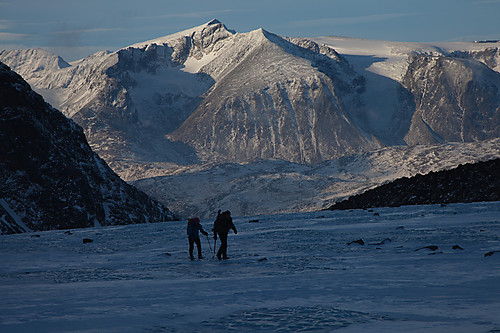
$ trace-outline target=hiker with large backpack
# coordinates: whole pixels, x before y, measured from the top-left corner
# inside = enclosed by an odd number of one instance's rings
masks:
[[[213,230],[214,234],[214,239],[216,242],[218,234],[221,243],[219,249],[217,253],[217,257],[219,260],[224,259],[224,260],[229,259],[227,255],[227,244],[228,234],[231,228],[237,235],[237,231],[232,221],[231,215],[230,211],[226,211],[221,214],[219,209],[217,217],[215,221]]]
[[[194,248],[194,244],[196,243],[198,252],[198,259],[203,259],[202,255],[201,242],[199,236],[199,232],[206,236],[209,234],[205,231],[204,231],[200,223],[200,219],[197,217],[188,220],[187,228],[187,232],[189,243],[189,250],[190,260],[194,260],[193,252]]]

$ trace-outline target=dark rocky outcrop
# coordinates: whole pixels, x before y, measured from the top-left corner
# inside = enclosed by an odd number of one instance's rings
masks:
[[[431,246],[427,246],[420,248],[419,248],[414,251],[418,251],[426,249],[433,251],[437,251],[435,250],[439,249],[439,247],[435,245],[429,245]]]
[[[366,243],[361,239],[357,239],[359,240],[355,240],[347,243],[348,246],[355,243],[356,244],[363,245]]]
[[[500,159],[495,159],[490,161],[461,165],[455,169],[429,173],[425,175],[419,175],[409,178],[404,177],[365,192],[333,205],[328,209],[357,209],[373,207],[390,207],[407,205],[470,202],[489,201],[500,201]]]
[[[96,225],[111,225],[172,220],[174,216],[166,207],[120,179],[97,154],[92,151],[88,144],[81,127],[45,102],[40,95],[36,94],[24,80],[5,65],[0,63],[0,229],[2,233],[15,233],[33,230],[44,230],[89,227]]]

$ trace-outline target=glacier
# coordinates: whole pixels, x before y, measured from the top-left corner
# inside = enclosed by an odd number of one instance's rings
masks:
[[[500,243],[499,202],[420,206],[344,211],[252,216],[234,218],[238,233],[229,235],[228,261],[213,259],[206,239],[202,239],[204,260],[189,261],[186,221],[5,235],[0,243],[0,295],[0,331],[5,332],[206,332],[239,331],[280,332],[286,331],[353,332],[494,332],[500,330],[500,309],[499,292]],[[214,217],[200,221],[205,229],[210,229]],[[93,239],[91,243],[82,243],[83,238]],[[350,242],[362,239],[364,245]]]

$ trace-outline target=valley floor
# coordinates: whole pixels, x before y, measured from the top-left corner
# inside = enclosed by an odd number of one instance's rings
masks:
[[[488,252],[500,250],[500,202],[486,203],[381,208],[370,211],[358,210],[244,217],[234,219],[239,234],[229,236],[229,261],[213,260],[206,237],[201,238],[205,260],[189,261],[187,250],[186,222],[179,222],[74,230],[69,235],[63,231],[52,231],[33,234],[4,235],[0,237],[0,332],[210,332],[233,331],[284,332],[308,331],[369,332],[499,332],[500,326],[500,252],[485,257]],[[203,220],[204,229],[211,230],[212,220]],[[346,244],[362,238],[364,244]],[[93,239],[92,243],[83,244],[83,238]],[[434,251],[426,246],[438,246]]]

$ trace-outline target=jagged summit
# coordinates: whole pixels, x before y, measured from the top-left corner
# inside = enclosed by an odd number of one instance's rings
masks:
[[[16,66],[22,65],[27,62],[33,62],[33,59],[36,59],[34,71],[37,71],[47,69],[56,70],[72,66],[59,56],[53,53],[43,49],[39,48],[33,48],[35,49],[15,50],[10,51],[4,50],[0,51],[0,57],[7,55],[6,61],[9,59],[15,59],[17,62]]]
[[[134,44],[128,47],[137,48],[142,48],[152,44],[163,45],[183,37],[190,37],[195,38],[195,36],[206,36],[212,34],[226,35],[230,35],[235,34],[234,30],[227,29],[227,28],[223,23],[216,19],[213,20],[201,25],[172,34],[139,43]]]
[[[378,144],[355,128],[348,120],[352,108],[359,105],[356,89],[362,89],[362,82],[346,63],[312,42],[307,43],[300,39],[286,39],[262,29],[257,29],[250,32],[238,34],[223,41],[223,48],[218,51],[217,56],[202,69],[215,80],[215,84],[197,108],[181,126],[168,136],[171,140],[184,142],[195,147],[201,159],[206,160],[240,162],[265,158],[279,158],[304,163],[316,162],[357,151],[356,147],[375,148]]]
[[[43,84],[45,77],[45,73],[55,72],[72,66],[57,55],[45,50],[37,48],[37,49],[14,50],[8,51],[6,50],[0,51],[0,57],[4,63],[8,63],[11,68],[16,68],[17,73],[26,78],[27,77],[32,80],[36,80],[36,85]]]

